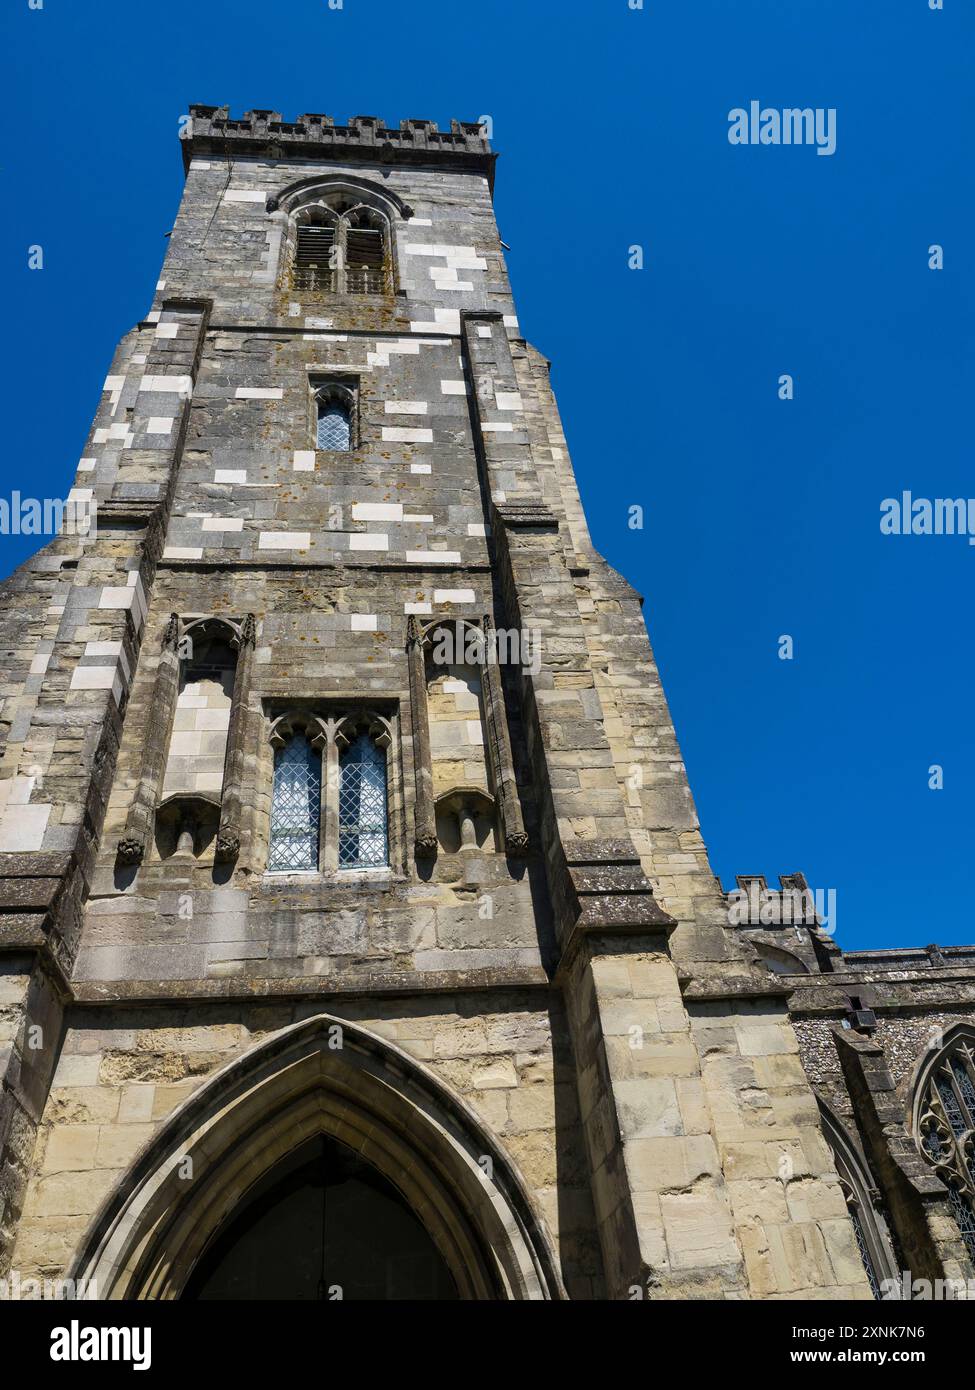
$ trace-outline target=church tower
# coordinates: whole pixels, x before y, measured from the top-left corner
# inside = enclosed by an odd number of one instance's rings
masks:
[[[544,358],[523,337],[491,205],[496,157],[479,125],[333,118],[193,106],[181,136],[187,183],[151,310],[118,345],[71,497],[92,523],[61,535],[4,584],[0,854],[0,1275],[75,1279],[98,1298],[870,1298],[856,1234],[787,1009],[787,988],[729,922],[727,899],[710,868],[636,593],[592,548]]]

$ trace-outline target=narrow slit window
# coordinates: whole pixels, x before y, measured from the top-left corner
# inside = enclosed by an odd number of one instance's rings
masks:
[[[319,835],[321,800],[321,759],[303,734],[296,734],[276,752],[273,784],[268,868],[269,872],[314,871],[318,869]]]
[[[382,867],[388,865],[388,835],[386,753],[368,734],[361,734],[352,741],[341,755],[339,805],[339,868],[346,869]]]

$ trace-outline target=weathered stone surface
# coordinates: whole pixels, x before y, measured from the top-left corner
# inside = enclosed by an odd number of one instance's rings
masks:
[[[822,971],[838,961],[815,923],[793,958],[811,974],[803,1007],[794,980],[770,974],[760,953],[775,946],[729,923],[727,900],[710,869],[636,593],[592,548],[544,358],[520,334],[491,203],[494,156],[479,126],[302,117],[195,106],[182,142],[187,183],[151,311],[119,344],[77,476],[104,520],[96,536],[57,538],[0,589],[0,636],[5,654],[0,812],[0,1242],[24,1272],[62,1270],[97,1244],[80,1245],[103,1199],[123,1230],[136,1154],[159,1163],[169,1127],[201,1125],[207,1182],[233,1152],[235,1201],[260,1177],[289,1106],[316,1099],[286,1133],[291,1146],[331,1122],[373,1159],[401,1145],[403,1185],[431,1166],[440,1185],[417,1198],[425,1220],[460,1200],[448,1179],[468,1143],[475,1162],[457,1229],[529,1231],[532,1268],[548,1271],[533,1297],[811,1297],[868,1292],[816,1094],[849,1116],[859,1086],[875,1147],[892,1124],[891,1080],[865,1050],[841,1055],[829,1028],[845,1010]],[[321,204],[344,216],[352,199],[387,229],[382,265],[309,275],[297,263],[298,230]],[[386,864],[348,868],[355,798],[339,805],[346,750],[363,735],[384,752]],[[940,1180],[925,1167],[903,1126],[890,1166],[902,1236],[916,1215],[926,1234],[910,1248],[959,1263]],[[311,748],[302,794],[322,805],[302,826],[302,873],[274,868],[282,842],[280,762],[294,736]],[[506,657],[433,659],[431,631],[454,624],[509,645]],[[277,1062],[325,1017],[340,1036],[312,1075]],[[958,1016],[972,1009],[974,961],[944,958],[929,967],[955,979]],[[317,429],[320,402],[345,400],[349,449]],[[240,1091],[272,1077],[275,1102],[226,1124]],[[899,1082],[918,1049],[905,1004],[893,1042]],[[374,1080],[383,1101],[366,1119],[354,1110]],[[900,1008],[892,971],[876,995]]]

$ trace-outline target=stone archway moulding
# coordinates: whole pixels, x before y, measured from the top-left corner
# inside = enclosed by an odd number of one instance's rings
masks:
[[[303,1141],[323,1133],[346,1144],[394,1182],[421,1220],[449,1266],[463,1299],[559,1299],[565,1297],[554,1253],[523,1182],[507,1155],[482,1127],[474,1112],[430,1071],[399,1048],[357,1024],[325,1013],[274,1034],[217,1072],[177,1109],[144,1149],[100,1209],[68,1273],[94,1299],[178,1299],[204,1249],[254,1183]]]

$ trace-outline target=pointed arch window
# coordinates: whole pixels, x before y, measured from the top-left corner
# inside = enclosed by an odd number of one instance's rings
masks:
[[[275,748],[266,871],[270,873],[318,872],[329,876],[341,871],[387,870],[402,865],[404,848],[401,824],[402,792],[398,759],[391,756],[399,723],[396,711],[382,712],[362,706],[339,708],[326,704],[301,706],[272,717],[269,742]]]
[[[339,195],[333,195],[327,200],[301,206],[294,215],[296,226],[293,261],[294,288],[322,292],[379,295],[390,293],[392,289],[390,233],[387,217],[375,208],[353,202]]]
[[[388,864],[388,833],[386,751],[370,734],[363,732],[354,737],[340,756],[339,821],[339,868],[380,868]]]
[[[337,232],[338,218],[328,209],[321,206],[306,209],[304,219],[298,224],[296,238],[294,276],[296,287],[322,291],[337,290],[338,250]]]
[[[318,870],[319,832],[321,812],[321,763],[319,755],[303,733],[294,733],[275,753],[268,869],[272,872],[305,872]]]
[[[350,212],[344,220],[345,246],[346,288],[347,293],[382,294],[386,289],[386,254],[383,219],[371,209],[359,208]]]
[[[357,446],[357,385],[341,381],[326,381],[316,386],[313,381],[316,420],[315,427],[315,440],[317,449],[335,452],[349,452]]]
[[[916,1129],[921,1150],[948,1189],[949,1203],[970,1257],[975,1261],[975,1032],[967,1030],[946,1044],[920,1079]]]

